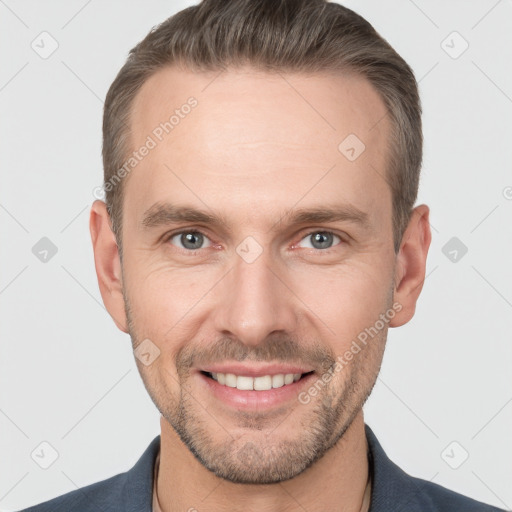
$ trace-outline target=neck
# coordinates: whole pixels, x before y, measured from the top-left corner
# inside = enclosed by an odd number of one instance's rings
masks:
[[[202,512],[206,511],[213,512],[258,510],[268,512],[280,512],[340,510],[347,512],[361,512],[369,471],[367,456],[367,445],[362,411],[361,410],[341,439],[323,457],[302,473],[294,478],[280,483],[265,485],[234,484],[218,477],[201,465],[179,438],[167,421],[161,416],[161,436],[160,459],[157,486],[158,499],[163,512],[192,511]]]

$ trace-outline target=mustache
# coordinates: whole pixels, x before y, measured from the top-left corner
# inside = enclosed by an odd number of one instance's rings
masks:
[[[323,373],[335,364],[335,354],[332,349],[317,341],[304,343],[299,343],[286,336],[280,334],[271,336],[259,345],[247,345],[238,339],[228,337],[224,337],[214,342],[207,342],[200,345],[194,344],[187,344],[176,353],[176,367],[179,373],[186,373],[190,368],[228,361],[240,361],[277,362],[312,366],[315,370]]]

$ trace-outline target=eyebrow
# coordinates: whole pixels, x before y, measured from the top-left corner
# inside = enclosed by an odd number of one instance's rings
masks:
[[[143,228],[148,229],[179,223],[199,223],[228,229],[229,225],[224,216],[208,212],[191,207],[159,202],[147,209],[143,215],[141,224]],[[311,208],[301,208],[284,213],[269,231],[275,231],[284,224],[283,220],[286,219],[286,223],[291,225],[300,224],[327,223],[343,221],[353,223],[365,229],[370,229],[370,222],[368,214],[349,204],[343,205],[326,206]]]

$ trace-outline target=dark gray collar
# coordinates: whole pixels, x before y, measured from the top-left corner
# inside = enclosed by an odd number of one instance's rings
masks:
[[[370,427],[365,424],[365,430],[370,452],[372,477],[372,487],[370,512],[385,512],[389,511],[400,512],[423,512],[432,508],[421,508],[421,503],[418,496],[420,490],[413,477],[407,474],[388,458],[382,447]]]

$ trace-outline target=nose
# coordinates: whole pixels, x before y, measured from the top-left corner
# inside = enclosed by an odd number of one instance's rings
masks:
[[[263,342],[269,335],[278,332],[291,334],[296,328],[297,319],[296,314],[297,306],[294,302],[294,296],[282,271],[278,271],[278,266],[263,252],[255,261],[248,263],[236,254],[234,258],[234,266],[222,281],[215,307],[214,324],[216,331],[224,336],[232,336],[248,346],[253,346]]]

